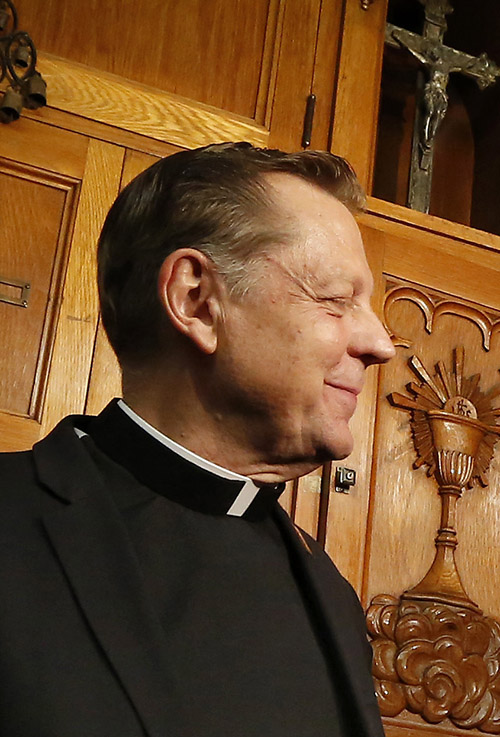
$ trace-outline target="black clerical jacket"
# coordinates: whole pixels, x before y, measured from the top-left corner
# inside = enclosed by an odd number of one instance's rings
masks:
[[[84,423],[86,418],[67,418],[31,452],[0,455],[0,734],[4,737],[203,737],[193,732],[178,691],[162,627],[143,583],[142,576],[124,524],[85,444],[74,432],[74,425]],[[312,603],[321,632],[321,640],[331,666],[345,724],[343,737],[382,737],[383,733],[370,675],[369,654],[362,611],[352,589],[315,542],[292,524],[285,512],[276,507],[277,520],[297,570],[305,598]]]

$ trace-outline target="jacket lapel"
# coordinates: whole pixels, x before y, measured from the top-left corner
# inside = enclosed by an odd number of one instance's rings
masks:
[[[339,700],[339,707],[343,713],[348,734],[357,737],[384,737],[372,679],[370,673],[370,647],[367,641],[363,613],[353,589],[339,573],[325,553],[315,544],[310,544],[300,530],[295,527],[284,510],[278,508],[276,518],[290,553],[295,572],[315,619],[321,642],[328,659]]]
[[[143,585],[140,569],[120,515],[109,496],[85,446],[86,440],[78,440],[69,417],[45,440],[34,447],[35,461],[41,481],[65,503],[55,506],[53,502],[43,516],[44,525],[76,598],[107,659],[135,708],[148,737],[164,737],[167,733],[182,736],[190,734],[186,713],[181,713],[182,703],[169,659],[161,625]]]

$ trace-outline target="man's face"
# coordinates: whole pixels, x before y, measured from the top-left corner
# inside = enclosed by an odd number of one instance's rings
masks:
[[[223,384],[218,394],[226,404],[224,414],[234,426],[241,417],[240,431],[247,441],[274,463],[286,465],[310,463],[312,469],[327,459],[342,459],[352,451],[353,440],[348,424],[356,407],[357,397],[363,386],[365,369],[370,364],[383,362],[392,357],[394,350],[385,330],[369,306],[373,280],[367,263],[359,230],[348,209],[326,192],[291,175],[274,174],[267,177],[272,195],[293,235],[292,243],[279,245],[258,264],[258,281],[242,299],[227,298],[224,311],[224,332],[218,344],[218,372]]]

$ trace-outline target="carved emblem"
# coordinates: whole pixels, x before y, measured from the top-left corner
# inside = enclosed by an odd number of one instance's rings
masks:
[[[394,392],[389,397],[389,401],[395,406],[411,412],[411,429],[417,457],[413,468],[427,465],[427,475],[434,475],[440,485],[455,485],[459,494],[464,487],[470,488],[476,480],[483,486],[487,486],[487,474],[500,428],[495,422],[500,410],[493,408],[492,403],[500,394],[500,384],[494,387],[484,394],[479,387],[480,374],[464,377],[465,352],[463,346],[454,350],[453,367],[449,372],[442,361],[436,363],[436,375],[432,378],[417,356],[412,356],[408,364],[421,383],[410,382],[407,386],[410,397]]]
[[[496,422],[500,409],[493,408],[493,402],[500,394],[499,384],[485,393],[479,388],[480,375],[465,376],[465,352],[463,347],[455,348],[452,367],[449,371],[440,360],[432,377],[417,356],[410,358],[409,365],[418,380],[407,384],[408,395],[393,393],[388,397],[392,404],[411,413],[411,429],[417,458],[413,467],[427,466],[427,475],[436,478],[442,505],[440,526],[435,541],[436,553],[431,567],[420,583],[403,593],[399,600],[387,595],[375,596],[366,616],[375,656],[374,673],[381,714],[393,717],[405,709],[421,714],[428,722],[437,723],[448,717],[458,726],[500,734],[500,625],[484,615],[464,590],[455,561],[455,549],[458,543],[455,525],[456,505],[464,490],[478,483],[486,487],[487,474],[500,429]]]

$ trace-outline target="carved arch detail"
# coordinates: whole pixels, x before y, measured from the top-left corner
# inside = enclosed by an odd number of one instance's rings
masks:
[[[461,300],[435,296],[431,297],[428,293],[414,287],[397,285],[386,293],[384,305],[384,323],[395,345],[407,348],[411,346],[412,341],[402,336],[398,336],[391,327],[390,314],[393,305],[397,302],[402,300],[411,301],[419,307],[424,315],[426,333],[431,334],[438,318],[445,314],[451,314],[468,320],[474,323],[481,332],[483,345],[485,352],[490,350],[492,336],[500,330],[500,319],[494,321],[482,310]]]

